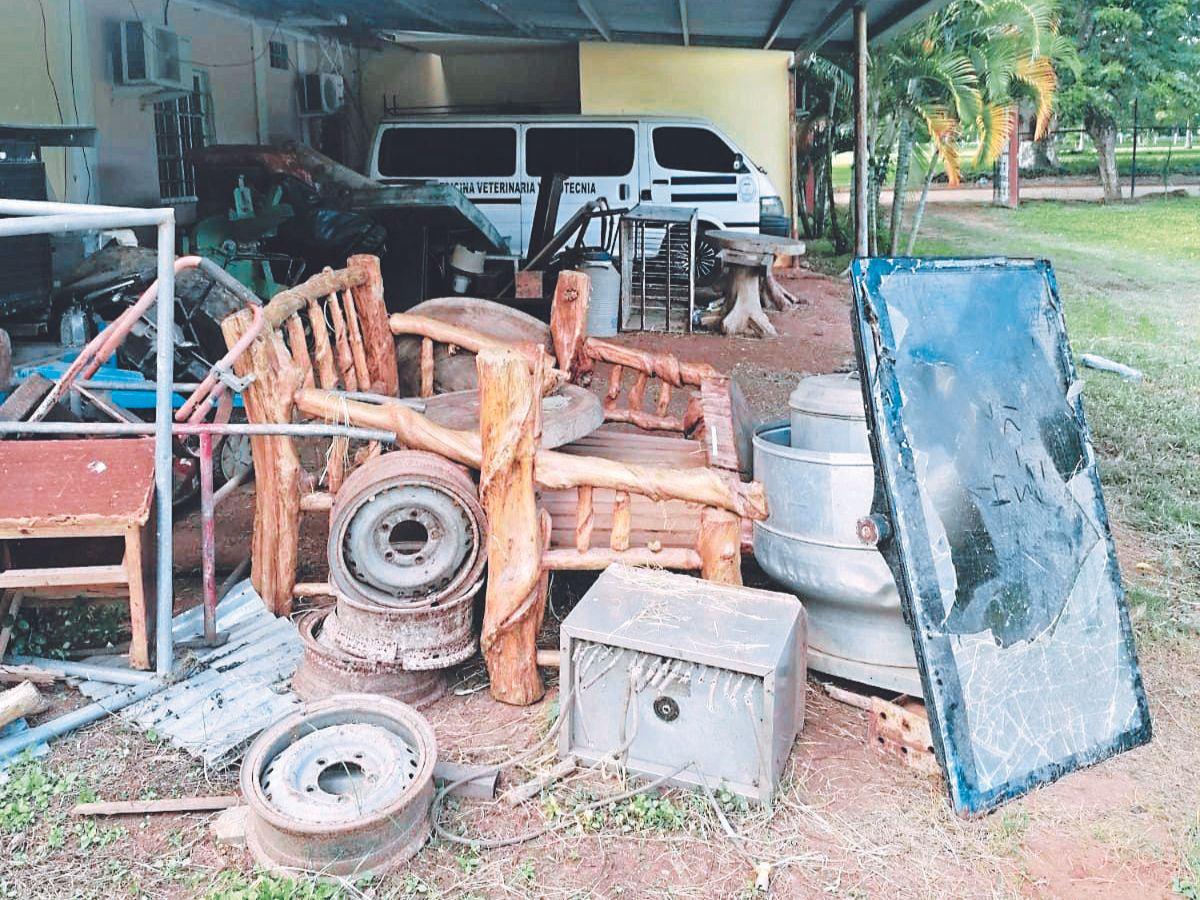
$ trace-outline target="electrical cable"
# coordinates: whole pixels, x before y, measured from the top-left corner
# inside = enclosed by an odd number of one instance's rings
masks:
[[[73,27],[73,0],[67,0],[68,37],[69,41],[69,66],[71,97],[74,113],[75,124],[80,124],[75,72],[75,39]],[[93,185],[93,176],[91,171],[86,148],[80,148],[82,158],[87,176],[87,186],[85,194],[84,203],[90,203]]]
[[[234,68],[252,65],[268,53],[270,44],[278,33],[283,16],[282,13],[276,20],[264,46],[260,51],[247,61],[227,63],[214,63],[191,60],[191,65],[206,69]],[[147,40],[159,50],[165,50],[153,39],[153,32],[145,29],[145,21],[136,6],[134,0],[128,0],[135,19],[142,27]]]
[[[51,70],[48,42],[48,27],[45,9],[43,0],[36,0],[39,9],[42,27],[42,38],[45,69],[54,97],[60,125],[65,123],[61,101],[55,80]],[[63,190],[65,194],[69,179],[68,168],[68,154],[64,148],[63,157]]]

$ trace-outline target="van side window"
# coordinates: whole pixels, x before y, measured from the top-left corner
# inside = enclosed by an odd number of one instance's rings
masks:
[[[653,147],[657,164],[664,168],[691,171],[729,173],[734,171],[735,151],[718,135],[704,128],[681,126],[664,126],[653,129]]]
[[[386,177],[450,177],[511,176],[516,174],[517,132],[513,127],[398,127],[385,130],[381,138],[378,157],[379,175]]]
[[[569,176],[624,176],[633,170],[635,146],[634,130],[628,127],[598,127],[584,128],[562,127],[530,127],[526,133],[526,169],[528,175],[538,177],[560,173]]]

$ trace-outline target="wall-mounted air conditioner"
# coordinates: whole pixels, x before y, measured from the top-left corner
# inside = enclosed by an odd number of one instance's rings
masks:
[[[322,115],[336,113],[344,104],[344,81],[341,75],[333,73],[310,73],[303,76],[301,87],[301,104],[302,112],[307,115]]]
[[[120,54],[116,70],[121,84],[184,90],[192,90],[191,41],[168,29],[138,20],[128,20],[121,23],[120,36]]]

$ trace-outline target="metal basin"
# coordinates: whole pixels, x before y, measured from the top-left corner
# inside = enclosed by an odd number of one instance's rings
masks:
[[[808,614],[809,668],[885,688],[921,694],[910,630],[902,617],[899,596],[890,570],[879,552],[862,544],[856,536],[856,521],[870,511],[875,476],[859,402],[860,452],[836,451],[791,446],[792,427],[785,421],[760,427],[754,437],[754,477],[764,484],[771,513],[766,521],[754,523],[754,556],[767,574],[800,596]],[[833,447],[844,448],[856,443],[847,437],[848,420],[841,416],[837,422],[809,423],[803,434],[817,444],[827,434]]]

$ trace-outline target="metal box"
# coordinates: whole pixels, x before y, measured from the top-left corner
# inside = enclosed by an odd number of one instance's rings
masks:
[[[620,225],[621,241],[620,263],[621,293],[620,330],[691,332],[695,300],[697,258],[698,212],[697,208],[639,204],[622,216]]]
[[[560,756],[573,755],[587,764],[618,763],[630,772],[652,778],[669,775],[672,784],[722,786],[733,792],[769,804],[804,716],[806,617],[801,603],[793,595],[714,583],[663,571],[613,565],[604,572],[562,624],[560,680],[565,720],[559,739]]]

